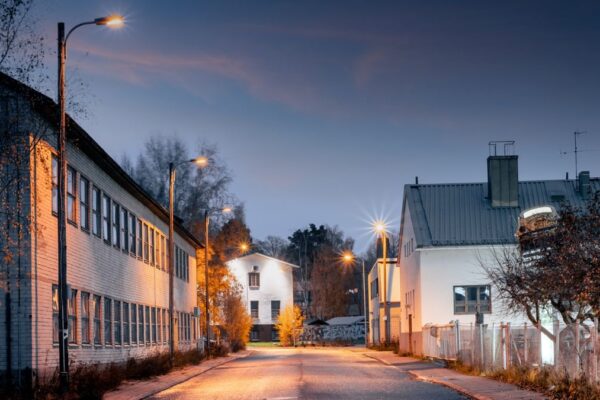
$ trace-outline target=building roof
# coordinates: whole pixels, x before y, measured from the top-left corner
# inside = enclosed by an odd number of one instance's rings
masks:
[[[125,172],[121,167],[77,122],[67,115],[67,140],[74,146],[78,148],[109,175],[116,182],[123,187],[133,196],[163,220],[167,225],[169,221],[169,212]],[[53,127],[58,131],[58,105],[49,97],[13,78],[0,71],[0,84],[23,95],[29,100],[33,110],[37,112]],[[174,225],[176,232],[193,245],[197,247],[203,247],[202,242],[196,238],[180,223],[176,216]]]
[[[480,245],[499,245],[516,243],[515,234],[520,213],[525,210],[544,205],[551,205],[558,210],[564,202],[577,207],[585,206],[585,202],[576,188],[577,180],[548,180],[518,182],[519,207],[492,207],[487,197],[488,183],[425,184],[421,185],[405,185],[403,210],[408,205],[417,247]],[[600,191],[600,178],[591,178],[590,183],[592,192]]]
[[[352,325],[358,323],[363,323],[366,317],[362,316],[344,316],[342,317],[335,317],[326,321],[328,325]]]
[[[228,261],[228,263],[235,260],[241,260],[246,258],[250,258],[254,256],[255,256],[275,261],[282,264],[289,266],[293,268],[300,268],[300,266],[272,257],[263,254],[258,252],[254,252],[243,256],[241,256],[233,260]]]

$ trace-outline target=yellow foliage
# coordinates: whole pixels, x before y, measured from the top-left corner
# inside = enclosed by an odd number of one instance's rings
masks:
[[[276,325],[276,328],[279,332],[280,341],[283,346],[295,345],[303,331],[303,327],[304,317],[299,307],[295,305],[287,305],[279,315]]]

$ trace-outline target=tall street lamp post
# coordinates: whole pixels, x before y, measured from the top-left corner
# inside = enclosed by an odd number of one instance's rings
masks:
[[[207,355],[210,355],[210,340],[209,336],[210,330],[210,323],[209,300],[209,272],[208,274],[209,262],[208,258],[209,254],[209,230],[210,216],[217,212],[229,213],[233,210],[229,207],[225,207],[221,209],[206,209],[204,215],[204,220],[205,224],[204,228],[205,244],[205,264],[204,268],[205,280],[205,307],[206,339],[205,349]]]
[[[57,216],[58,220],[58,291],[59,325],[59,367],[60,389],[63,394],[68,390],[69,380],[68,353],[68,330],[67,305],[68,298],[67,287],[67,268],[66,209],[67,205],[66,186],[67,165],[66,152],[66,129],[65,94],[67,41],[70,36],[77,28],[87,25],[103,25],[111,27],[121,27],[124,23],[124,17],[116,15],[96,19],[78,24],[71,28],[65,36],[65,25],[62,21],[58,23],[58,95],[59,117],[58,144],[57,144],[59,169],[58,176]]]
[[[382,256],[383,270],[383,290],[384,308],[385,330],[385,341],[386,345],[389,344],[390,330],[390,323],[388,291],[387,282],[387,241],[386,228],[385,223],[381,222],[376,222],[374,225],[374,229],[380,236],[382,244],[382,248],[383,252]]]
[[[174,188],[176,176],[176,168],[181,165],[188,163],[194,163],[201,167],[208,165],[208,158],[200,156],[194,159],[188,160],[175,164],[171,162],[169,165],[169,248],[168,252],[169,256],[169,348],[170,364],[173,365],[174,349],[175,345],[174,340],[174,267]]]
[[[343,261],[348,264],[350,263],[354,263],[357,258],[360,259],[362,266],[362,275],[363,297],[363,303],[364,325],[364,333],[365,335],[364,342],[366,348],[368,344],[368,334],[367,336],[368,328],[367,301],[366,283],[365,268],[365,263],[364,258],[360,257],[356,257],[353,253],[349,252],[345,252],[342,257]]]

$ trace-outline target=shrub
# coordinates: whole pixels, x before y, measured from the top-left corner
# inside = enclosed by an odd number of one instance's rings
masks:
[[[222,312],[222,327],[233,352],[245,349],[246,344],[249,338],[249,334],[252,326],[252,320],[242,299],[238,284],[232,287],[223,300]]]
[[[297,305],[292,305],[290,304],[283,309],[279,316],[276,324],[276,328],[279,332],[280,343],[285,346],[293,345],[297,343],[299,338],[303,331],[303,326],[304,318],[300,309]]]

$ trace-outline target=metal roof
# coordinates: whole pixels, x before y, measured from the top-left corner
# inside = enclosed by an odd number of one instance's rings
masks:
[[[335,317],[326,321],[328,325],[352,325],[358,323],[363,323],[366,317],[362,316],[345,316],[343,317]]]
[[[515,235],[519,216],[522,211],[544,205],[552,205],[558,210],[564,202],[577,206],[584,206],[585,202],[577,190],[575,180],[519,181],[519,207],[492,207],[487,196],[487,183],[426,184],[418,185],[405,185],[404,196],[404,207],[408,206],[418,247],[477,245],[507,244],[516,243]],[[600,179],[594,177],[590,182],[592,193],[600,190]]]

